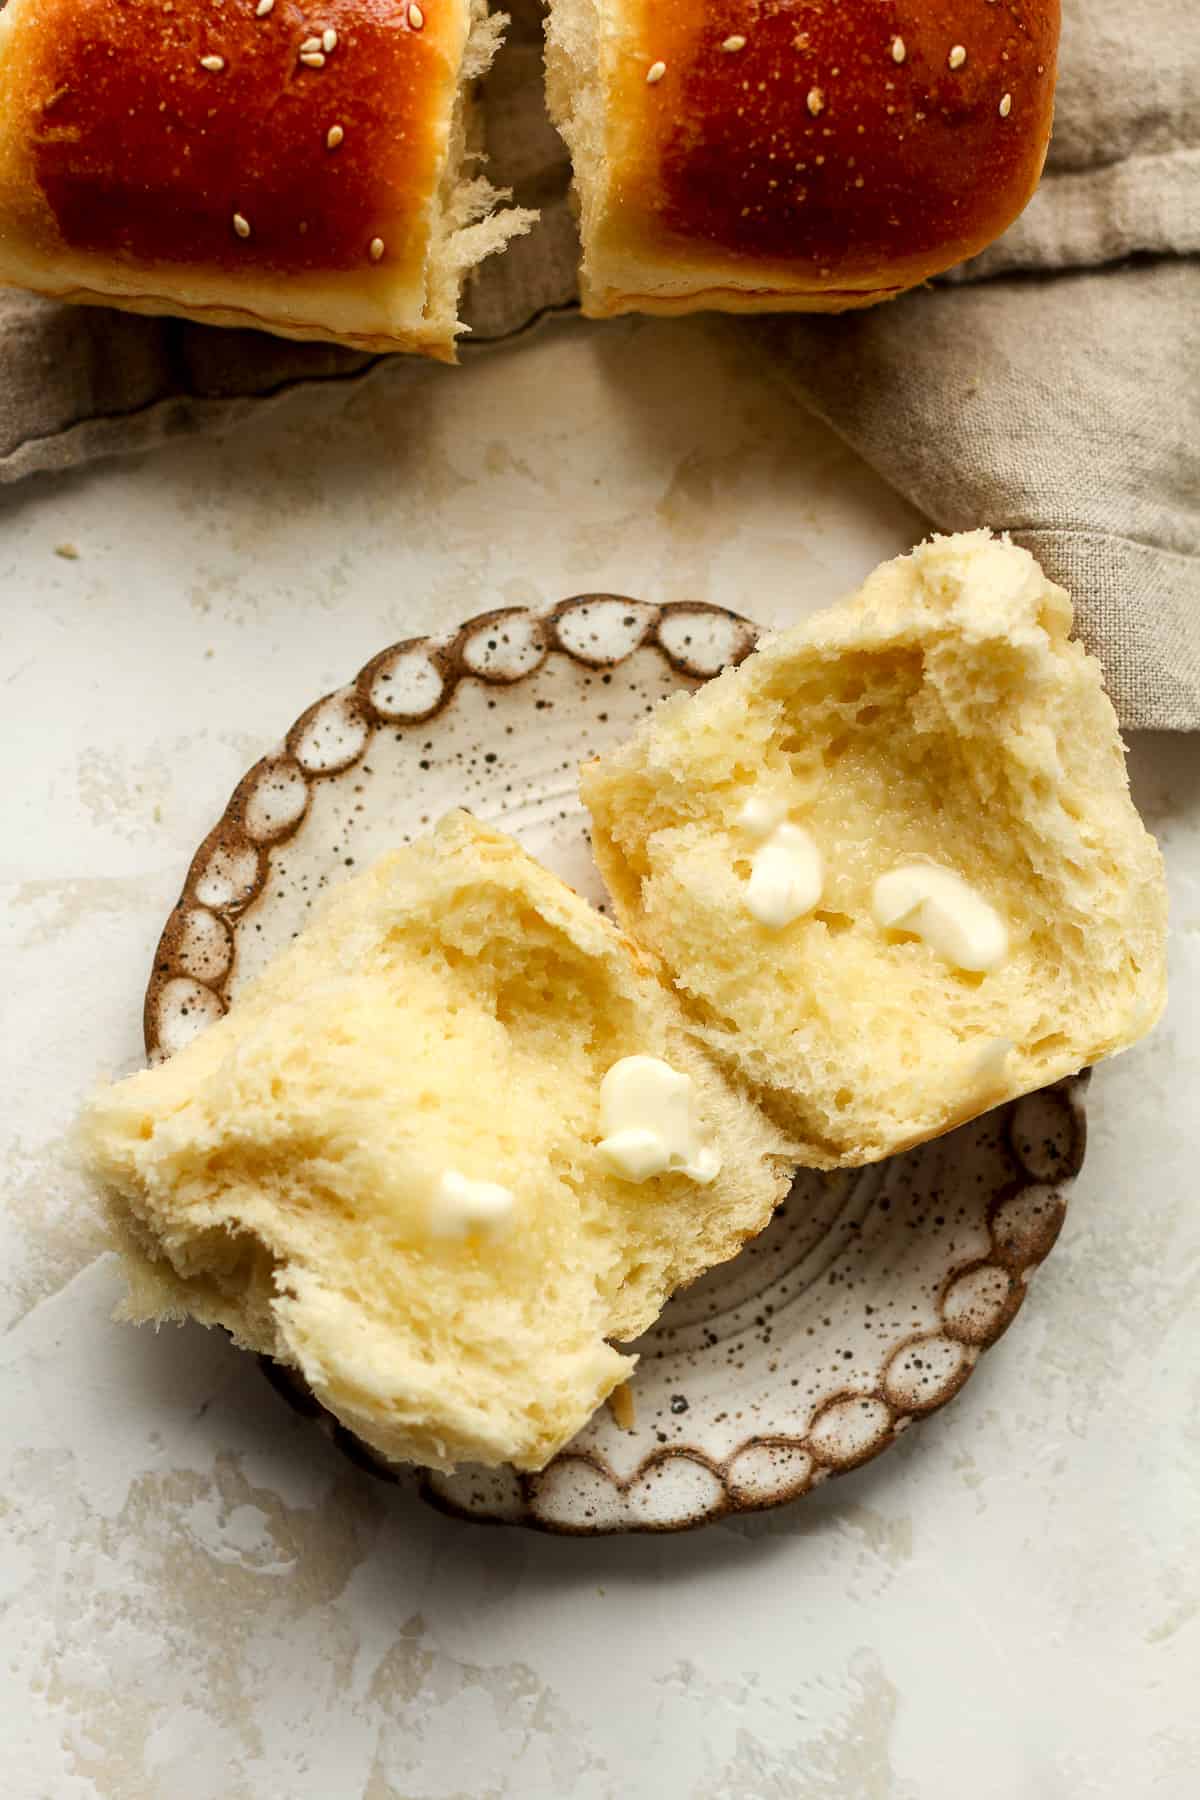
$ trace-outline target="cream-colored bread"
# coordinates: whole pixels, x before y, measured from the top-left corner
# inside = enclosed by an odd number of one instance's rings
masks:
[[[453,813],[430,836],[338,888],[316,920],[217,1023],[166,1064],[107,1087],[89,1103],[82,1126],[85,1156],[105,1189],[124,1249],[131,1319],[195,1318],[228,1328],[239,1343],[295,1366],[339,1419],[387,1457],[448,1469],[460,1460],[540,1468],[634,1367],[608,1340],[630,1341],[652,1322],[673,1289],[726,1258],[767,1223],[791,1176],[780,1134],[729,1084],[686,1032],[679,1010],[606,920],[509,840]],[[693,1079],[696,1116],[722,1164],[710,1186],[670,1173],[636,1184],[608,1172],[598,1152],[601,1080],[613,1062],[638,1052],[660,1057]],[[430,1235],[431,1191],[448,1170],[510,1189],[516,1203],[504,1229],[444,1238]]]
[[[508,197],[482,176],[471,90],[496,53],[506,17],[488,14],[487,0],[439,0],[424,7],[393,0],[324,0],[318,14],[278,0],[166,0],[9,0],[0,13],[0,281],[72,301],[97,303],[381,350],[410,350],[453,361],[460,290],[468,271],[534,223],[535,213],[499,207]]]
[[[743,664],[694,694],[669,698],[626,745],[583,771],[596,853],[625,929],[653,954],[706,1041],[819,1168],[867,1163],[939,1133],[1002,1100],[1037,1088],[1130,1045],[1154,1023],[1165,1001],[1165,887],[1160,855],[1130,801],[1121,737],[1096,664],[1071,637],[1072,605],[1024,549],[980,531],[932,541],[877,570],[855,597],[768,641]],[[897,867],[930,862],[961,877],[1009,930],[1009,951],[990,973],[966,972],[916,934],[881,929],[871,912],[875,880]],[[759,923],[745,904],[753,849],[738,815],[751,791],[773,802],[814,839],[825,868],[817,907],[778,930]]]

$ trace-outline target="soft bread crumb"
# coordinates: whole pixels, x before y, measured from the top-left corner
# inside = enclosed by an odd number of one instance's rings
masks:
[[[1160,855],[1131,803],[1118,726],[1097,665],[1071,637],[1071,603],[1024,549],[980,531],[934,540],[876,570],[857,595],[776,638],[695,695],[669,698],[627,745],[584,770],[583,794],[594,821],[593,843],[623,926],[653,952],[707,1042],[819,1168],[869,1163],[1128,1046],[1152,1026],[1165,1001],[1165,886]],[[914,936],[883,932],[871,921],[871,885],[886,870],[922,858],[957,872],[1007,921],[1012,945],[1000,968],[983,976],[963,974]],[[745,840],[736,820],[751,790],[769,791],[816,840],[827,875],[817,910],[776,932],[757,924],[744,903]],[[999,1039],[1012,1045],[1001,1060],[981,1055]]]
[[[317,918],[220,1021],[167,1063],[100,1091],[81,1125],[86,1158],[104,1187],[125,1256],[129,1319],[195,1318],[226,1327],[240,1343],[298,1367],[325,1406],[386,1457],[448,1469],[459,1461],[540,1468],[630,1374],[634,1361],[607,1340],[630,1341],[650,1324],[673,1289],[730,1256],[768,1221],[791,1175],[781,1136],[718,1072],[686,1032],[676,1005],[634,962],[614,927],[508,840],[454,813],[429,837],[338,888]],[[699,1114],[722,1156],[722,1174],[708,1187],[671,1174],[637,1187],[607,1174],[598,1154],[601,1079],[613,1062],[636,1051],[659,1055],[693,1077]],[[428,1231],[429,1187],[446,1168],[511,1189],[517,1204],[505,1231],[449,1240]]]
[[[458,317],[463,283],[488,256],[503,250],[512,238],[526,234],[540,217],[537,211],[503,205],[512,199],[511,189],[496,189],[477,169],[483,161],[482,124],[473,94],[474,83],[489,70],[510,20],[506,13],[488,13],[488,0],[472,0],[470,23],[448,137],[448,149],[433,220],[427,266],[426,322],[433,331],[443,334],[448,344],[465,329]]]

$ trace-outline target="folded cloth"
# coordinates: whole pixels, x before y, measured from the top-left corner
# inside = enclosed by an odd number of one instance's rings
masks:
[[[772,320],[761,329],[784,382],[945,531],[985,524],[1011,532],[1076,599],[1081,638],[1101,660],[1119,718],[1127,728],[1200,729],[1200,264],[1159,259],[1056,276],[1016,275],[963,285],[942,285],[884,308],[831,320]]]
[[[1200,730],[1200,105],[1200,6],[1193,0],[1066,0],[1056,128],[1045,180],[1026,213],[994,247],[940,283],[888,306],[839,318],[790,316],[741,324],[765,348],[790,391],[819,414],[941,529],[987,524],[1012,531],[1075,596],[1083,638],[1101,659],[1124,726]],[[143,450],[180,431],[227,427],[305,381],[361,381],[380,359],[354,352],[11,296],[0,299],[0,482],[119,451]],[[465,304],[471,334],[463,360],[576,303],[574,230],[567,199],[568,163],[541,103],[541,12],[536,0],[517,0],[508,42],[485,86],[485,116],[492,177],[542,213],[542,227],[484,264]],[[398,401],[415,365],[391,360]]]
[[[1054,137],[1045,176],[1029,208],[997,244],[932,288],[882,308],[832,319],[780,318],[756,327],[789,387],[941,528],[955,530],[984,523],[1011,531],[1076,598],[1082,638],[1100,659],[1124,726],[1200,730],[1200,260],[1200,5],[1192,0],[1066,0]]]

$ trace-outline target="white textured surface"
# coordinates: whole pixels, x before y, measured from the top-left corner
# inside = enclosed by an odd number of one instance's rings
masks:
[[[0,1464],[0,1769],[12,1800],[439,1800],[570,1795],[585,1800],[931,1800],[1193,1795],[1200,1750],[1195,1696],[1200,1667],[1200,1379],[1197,1375],[1200,942],[1200,746],[1188,739],[1137,743],[1136,793],[1167,848],[1174,903],[1173,1007],[1153,1041],[1099,1074],[1092,1088],[1092,1149],[1062,1238],[1009,1337],[987,1356],[962,1398],[878,1463],[780,1512],[682,1538],[575,1542],[460,1526],[360,1477],[288,1413],[234,1351],[196,1329],[149,1338],[107,1322],[117,1284],[65,1146],[76,1098],[97,1075],[135,1063],[146,961],[187,859],[243,769],[312,700],[389,642],[504,603],[547,603],[584,588],[722,601],[773,624],[829,600],[921,533],[920,521],[786,400],[722,323],[622,323],[587,336],[557,332],[463,372],[431,370],[403,410],[384,378],[362,393],[300,396],[226,445],[198,444],[8,495],[0,506],[4,783],[0,954],[5,972],[0,1318],[4,1424]]]

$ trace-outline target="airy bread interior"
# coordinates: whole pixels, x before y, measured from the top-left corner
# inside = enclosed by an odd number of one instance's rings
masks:
[[[508,840],[454,813],[432,835],[337,888],[320,915],[218,1022],[163,1066],[133,1075],[93,1098],[81,1126],[85,1157],[105,1189],[129,1272],[128,1318],[157,1320],[188,1315],[226,1327],[241,1344],[294,1365],[342,1422],[388,1457],[446,1469],[459,1461],[540,1468],[634,1366],[609,1340],[629,1341],[650,1324],[673,1289],[731,1255],[767,1222],[791,1175],[781,1135],[718,1071],[685,1030],[679,1010],[606,920]],[[693,1079],[699,1117],[723,1164],[709,1187],[671,1173],[637,1185],[608,1173],[598,1154],[601,1080],[614,1061],[637,1052],[660,1056]],[[428,1232],[429,1184],[445,1169],[510,1188],[517,1206],[502,1233],[442,1239]]]
[[[496,210],[512,197],[510,189],[496,189],[478,169],[483,153],[481,112],[474,98],[474,84],[488,71],[500,46],[510,17],[503,13],[489,13],[487,0],[471,0],[470,23],[450,127],[446,164],[436,203],[428,254],[425,318],[434,337],[451,340],[463,330],[458,315],[464,282],[487,257],[503,249],[512,238],[527,233],[540,216],[535,210],[509,207]]]
[[[569,152],[573,169],[572,197],[579,213],[583,254],[581,277],[586,284],[588,276],[588,249],[604,199],[605,153],[605,117],[600,66],[602,24],[598,0],[550,0],[546,23],[545,88],[548,111]]]
[[[1165,1000],[1165,888],[1160,856],[1130,800],[1122,746],[1098,666],[1071,637],[1071,604],[1025,550],[982,531],[933,541],[877,570],[857,596],[765,643],[748,661],[691,696],[671,697],[626,745],[583,771],[596,853],[625,929],[653,954],[707,1043],[802,1147],[805,1162],[825,1167],[871,1162],[1127,1046],[1152,1026]],[[1007,921],[1012,943],[1002,966],[985,975],[958,970],[916,935],[879,930],[870,913],[873,881],[897,864],[928,860],[960,875]],[[777,931],[758,923],[744,903],[751,848],[737,818],[750,791],[769,794],[812,834],[825,861],[825,888],[816,910]]]

